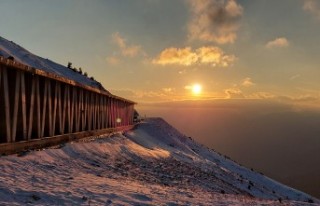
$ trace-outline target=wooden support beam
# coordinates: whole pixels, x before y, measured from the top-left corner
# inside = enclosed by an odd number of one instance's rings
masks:
[[[61,84],[59,84],[58,95],[58,106],[59,122],[59,133],[62,134],[63,134],[63,123],[62,106],[63,106],[62,103],[61,87]]]
[[[56,121],[57,112],[58,102],[59,94],[58,90],[60,90],[60,84],[57,80],[55,83],[55,85],[54,100],[53,105],[54,103],[53,107],[53,111],[52,124],[52,134],[50,134],[50,136],[54,136],[55,135]]]
[[[39,79],[39,78],[37,75],[35,78],[36,86],[36,90],[37,106],[37,136],[38,134],[37,138],[40,138],[41,136],[41,111],[40,96]]]
[[[110,106],[109,99],[111,98],[107,97],[106,98],[106,126],[104,127],[108,128],[109,126],[109,115],[110,117],[109,108],[109,104]]]
[[[76,120],[76,132],[79,132],[80,131],[80,127],[81,121],[83,115],[82,114],[82,110],[83,94],[83,89],[79,89],[78,95],[79,93],[79,95],[76,102],[77,104],[77,110],[76,115],[77,113]]]
[[[87,123],[88,121],[87,122],[88,113],[88,109],[89,99],[88,94],[89,96],[88,92],[89,93],[88,91],[84,91],[84,98],[85,96],[84,101],[83,108],[84,112],[82,113],[84,113],[82,125],[82,130],[83,132],[86,128]]]
[[[8,81],[7,68],[3,68],[3,80],[4,98],[5,110],[6,128],[6,134],[8,144],[10,141],[11,143],[11,121],[10,107],[9,94]]]
[[[19,102],[20,92],[20,79],[21,81],[20,75],[20,71],[16,71],[16,80],[14,98],[13,118],[12,123],[11,138],[11,142],[15,142],[16,138],[17,123],[18,117]]]
[[[87,126],[88,130],[91,130],[92,120],[92,109],[91,111],[92,106],[91,106],[93,101],[92,97],[92,93],[88,91],[87,92],[88,99],[87,106]]]
[[[72,98],[69,100],[71,100],[70,103],[70,124],[69,133],[72,133],[73,131],[74,120],[75,118],[74,119],[75,108],[76,102],[75,104],[76,99],[75,101],[76,95],[76,87],[72,87]]]
[[[35,92],[36,82],[34,76],[33,76],[31,84],[30,104],[29,113],[29,120],[28,133],[27,140],[30,140],[31,138],[33,126],[33,121],[34,113],[33,115],[34,107]]]
[[[68,133],[71,133],[72,132],[71,123],[71,108],[70,95],[70,91],[71,91],[69,86],[68,85],[66,91],[67,89],[67,112],[68,128]]]
[[[26,104],[26,97],[25,80],[25,73],[23,72],[20,73],[21,83],[21,96],[22,112],[22,123],[23,135],[23,139],[26,140],[27,138],[27,123]]]
[[[48,98],[47,96],[48,100],[48,118],[49,136],[53,136],[52,123],[52,118],[53,114],[51,113],[53,113],[52,108],[52,103],[51,88],[51,81],[48,79],[46,79],[46,83],[48,88]]]
[[[43,138],[44,136],[45,125],[46,115],[47,109],[46,111],[47,103],[47,99],[48,89],[48,85],[47,80],[45,80],[44,91],[43,97],[42,112],[41,127],[41,133],[40,138]]]
[[[98,94],[94,93],[93,96],[94,103],[93,104],[93,128],[95,131],[96,127],[96,103],[97,105],[96,99],[96,95]]]

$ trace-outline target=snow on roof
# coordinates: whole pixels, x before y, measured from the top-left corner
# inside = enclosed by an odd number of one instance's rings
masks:
[[[106,91],[100,83],[72,70],[67,67],[60,64],[54,62],[48,59],[43,58],[33,54],[27,50],[13,42],[6,39],[0,36],[0,55],[7,58],[11,56],[14,57],[14,60],[26,65],[60,76],[74,81],[80,84],[100,89]]]

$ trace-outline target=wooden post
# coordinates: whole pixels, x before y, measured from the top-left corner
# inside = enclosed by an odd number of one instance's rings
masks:
[[[89,100],[87,99],[89,99],[88,94],[89,96],[88,91],[84,91],[85,99],[84,104],[84,108],[83,106],[84,110],[84,114],[82,127],[82,131],[84,131],[86,128],[87,123],[88,121],[87,122],[88,112],[88,104]]]
[[[95,93],[93,93],[94,98],[93,96],[94,101],[93,106],[93,130],[97,129],[96,128],[96,106],[97,102],[96,101],[97,97],[96,99],[97,94]]]
[[[63,124],[62,115],[62,104],[61,100],[62,102],[61,93],[61,85],[59,82],[58,97],[58,106],[59,122],[59,133],[62,134],[63,134],[63,129],[62,122]]]
[[[47,89],[48,89],[48,93],[47,96],[48,94],[47,100],[48,98],[48,117],[49,135],[52,136],[53,136],[52,125],[52,114],[53,116],[52,111],[53,113],[52,108],[52,103],[51,88],[51,81],[48,79],[46,79]]]
[[[79,96],[77,99],[76,104],[77,102],[76,119],[76,132],[79,132],[80,128],[80,125],[82,117],[82,109],[83,93],[83,89],[79,89],[79,92],[76,93],[80,95]]]
[[[54,99],[53,112],[52,127],[52,134],[49,135],[54,136],[55,134],[56,118],[57,110],[58,94],[58,90],[60,90],[60,83],[57,81],[55,81],[55,92]]]
[[[11,142],[11,125],[10,110],[9,93],[8,83],[7,68],[3,68],[3,81],[4,87],[3,85],[4,91],[4,99],[5,109],[6,127],[6,131],[7,141],[8,143]]]
[[[92,96],[92,92],[87,91],[88,100],[87,105],[87,112],[88,110],[87,117],[87,126],[88,130],[91,130],[92,120],[92,103],[93,101]]]
[[[106,100],[106,123],[105,128],[108,128],[109,126],[109,114],[110,116],[109,109],[109,98],[107,95]]]
[[[65,128],[66,123],[66,119],[67,105],[68,99],[67,101],[68,95],[68,85],[65,85],[63,104],[62,117],[62,134],[64,134],[65,130],[66,126]]]
[[[39,78],[37,75],[35,78],[36,86],[36,90],[37,106],[37,134],[38,134],[37,138],[40,138],[41,136],[41,115],[40,108],[41,110],[40,97],[39,82]]]
[[[15,142],[16,136],[17,123],[18,115],[19,104],[20,88],[20,79],[21,81],[20,75],[20,71],[16,71],[16,81],[15,90],[14,97],[15,95],[14,102],[15,100],[14,104],[13,117],[12,125],[12,129],[11,134],[12,134],[11,138],[11,142]]]
[[[69,133],[72,133],[73,131],[74,118],[75,108],[76,102],[75,104],[76,99],[75,101],[76,93],[76,87],[72,87],[72,101],[70,103],[70,124]]]
[[[71,90],[69,84],[67,87],[67,103],[68,119],[68,133],[71,133],[72,132],[71,123],[71,107],[70,96],[70,92]]]
[[[33,115],[34,108],[34,104],[35,92],[36,82],[34,77],[33,75],[31,86],[31,94],[30,101],[29,118],[29,122],[28,133],[27,140],[30,140],[31,138],[32,133],[33,119],[34,113]]]
[[[23,132],[23,139],[26,140],[27,138],[27,125],[26,118],[27,120],[26,115],[26,100],[25,83],[25,73],[23,72],[20,73],[21,81],[21,96],[22,112],[22,120],[23,126],[22,124]]]
[[[47,80],[45,80],[44,92],[43,99],[42,112],[41,127],[41,133],[40,138],[43,138],[44,136],[45,123],[46,117],[46,113],[47,101],[48,85]]]

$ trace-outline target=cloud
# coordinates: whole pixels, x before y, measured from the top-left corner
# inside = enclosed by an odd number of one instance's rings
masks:
[[[239,88],[227,88],[229,89],[225,89],[224,91],[227,96],[228,99],[241,99],[245,98],[245,97],[242,92]]]
[[[268,42],[266,45],[266,46],[268,49],[275,48],[287,47],[289,46],[289,42],[286,38],[282,37],[280,37]]]
[[[276,96],[273,94],[269,92],[255,92],[257,93],[253,93],[247,96],[248,99],[274,99]]]
[[[106,60],[109,64],[114,65],[116,65],[120,63],[120,61],[117,57],[113,56],[110,56],[106,58]]]
[[[246,78],[242,81],[241,85],[245,87],[250,87],[255,85],[256,84],[252,82],[251,78],[248,77]]]
[[[297,79],[301,77],[301,75],[299,74],[297,74],[292,76],[291,75],[290,80],[292,80],[292,81]]]
[[[180,65],[189,66],[196,63],[198,61],[198,57],[196,53],[194,53],[190,47],[183,48],[181,49],[172,47],[164,50],[160,53],[159,57],[153,60],[152,63],[156,64],[165,65],[172,64],[176,64]]]
[[[320,6],[318,1],[316,0],[304,0],[304,2],[303,9],[308,12],[315,16],[319,21],[320,19]]]
[[[134,57],[138,55],[139,54],[144,54],[144,52],[141,47],[140,45],[129,45],[127,44],[127,40],[122,37],[117,31],[116,33],[112,34],[112,39],[114,43],[118,46],[121,52],[122,56],[127,57]]]
[[[176,48],[172,47],[166,49],[162,51],[158,57],[152,60],[152,63],[156,64],[165,65],[178,65],[189,66],[197,64],[201,64],[214,66],[226,67],[232,64],[237,58],[233,55],[226,55],[220,48],[216,47],[203,47],[193,50],[189,47],[181,48]]]
[[[198,40],[210,42],[215,42],[220,44],[231,43],[235,41],[237,37],[236,33],[240,26],[240,22],[242,17],[243,12],[243,8],[234,0],[188,0],[192,16],[188,24],[189,40]]]
[[[173,93],[171,92],[175,91],[175,89],[170,87],[166,88],[162,88],[162,91],[166,93]]]

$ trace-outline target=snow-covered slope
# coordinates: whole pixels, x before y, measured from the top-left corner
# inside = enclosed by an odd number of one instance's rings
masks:
[[[100,83],[87,77],[64,66],[54,62],[48,59],[43,58],[33,54],[27,50],[18,45],[13,42],[0,37],[0,55],[6,58],[10,56],[14,57],[14,60],[32,67],[46,71],[72,80],[80,84],[86,85],[100,89],[103,89]]]
[[[272,180],[260,174],[245,168],[188,138],[180,133],[160,118],[146,119],[134,129],[124,133],[117,133],[112,135],[88,138],[83,140],[40,151],[34,151],[19,155],[1,156],[0,161],[0,205],[22,205],[26,204],[39,205],[319,205],[320,201],[306,194],[288,187]]]

